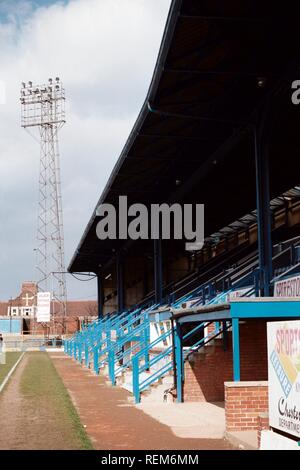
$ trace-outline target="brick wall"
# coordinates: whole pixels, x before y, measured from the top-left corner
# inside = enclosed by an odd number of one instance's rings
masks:
[[[184,401],[224,401],[224,382],[233,380],[233,372],[231,332],[228,332],[227,350],[223,351],[223,341],[219,338],[193,355],[189,362],[185,362]],[[240,350],[241,372],[241,380],[247,381],[252,380],[267,380],[267,355],[266,322],[263,320],[251,320],[240,324]]]
[[[225,409],[226,431],[229,432],[235,431],[258,430],[258,419],[259,415],[268,411],[268,382],[263,382],[254,381],[252,382],[225,382]]]
[[[266,412],[258,415],[258,432],[257,436],[258,440],[258,449],[260,449],[261,439],[261,432],[264,430],[268,430],[269,428],[269,416],[268,412]]]
[[[27,333],[34,334],[45,335],[49,334],[53,335],[53,334],[57,335],[68,334],[73,334],[78,331],[80,322],[77,318],[61,318],[57,317],[54,322],[50,322],[46,324],[34,322],[33,319],[26,319],[25,322],[27,326],[26,331]]]

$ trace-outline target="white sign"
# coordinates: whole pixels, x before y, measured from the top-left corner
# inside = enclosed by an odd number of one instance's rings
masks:
[[[50,322],[50,315],[51,297],[51,293],[49,292],[39,292],[37,295],[37,322]]]
[[[294,276],[296,277],[292,277],[278,281],[275,283],[274,290],[274,297],[300,297],[300,276]]]
[[[255,293],[253,291],[249,296],[249,292],[250,292],[254,289],[251,287],[246,287],[248,288],[244,288],[232,291],[227,294],[227,302],[234,300],[241,297],[246,297],[250,298],[255,297]]]
[[[286,433],[300,438],[300,321],[287,321],[285,322],[272,322],[267,324],[268,344],[268,364],[269,386],[269,412],[270,426]]]

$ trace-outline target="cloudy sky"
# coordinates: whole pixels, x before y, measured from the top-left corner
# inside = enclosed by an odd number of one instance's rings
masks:
[[[61,164],[65,233],[66,264],[68,264],[111,171],[120,153],[144,100],[152,76],[171,0],[72,0],[66,1],[44,0],[0,0],[0,101],[3,101],[3,86],[5,86],[5,101],[0,106],[0,221],[0,299],[4,300],[17,295],[22,281],[36,278],[34,252],[37,208],[39,153],[39,146],[20,126],[20,110],[19,95],[21,82],[31,80],[37,84],[46,82],[49,77],[60,76],[64,83],[67,95],[67,123],[60,135]],[[78,282],[68,275],[68,297],[75,299],[96,297],[95,282]]]

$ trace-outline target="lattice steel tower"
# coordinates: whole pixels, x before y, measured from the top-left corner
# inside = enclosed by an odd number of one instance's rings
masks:
[[[54,80],[49,78],[48,85],[34,86],[32,82],[22,83],[21,94],[21,126],[36,138],[38,137],[29,131],[37,128],[40,146],[40,163],[38,209],[36,261],[38,275],[38,287],[40,291],[48,291],[52,293],[52,298],[59,307],[56,313],[66,316],[66,286],[64,252],[63,220],[60,171],[58,135],[59,131],[65,123],[65,91],[58,77]]]

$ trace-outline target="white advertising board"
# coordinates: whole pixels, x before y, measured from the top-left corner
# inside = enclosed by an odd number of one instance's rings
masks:
[[[37,295],[37,322],[50,322],[51,299],[51,293],[49,292],[39,292]]]
[[[300,437],[300,321],[286,321],[284,322],[271,322],[267,324],[268,346],[268,363],[269,397],[269,412],[270,426],[293,436]]]
[[[228,295],[227,300],[228,302],[232,300],[234,300],[241,297],[246,297],[251,298],[255,297],[255,293],[254,292],[249,295],[249,293],[252,289],[251,287],[248,287],[244,288],[231,291]]]
[[[292,277],[275,282],[274,289],[274,297],[300,297],[300,276],[295,276],[293,277]]]

